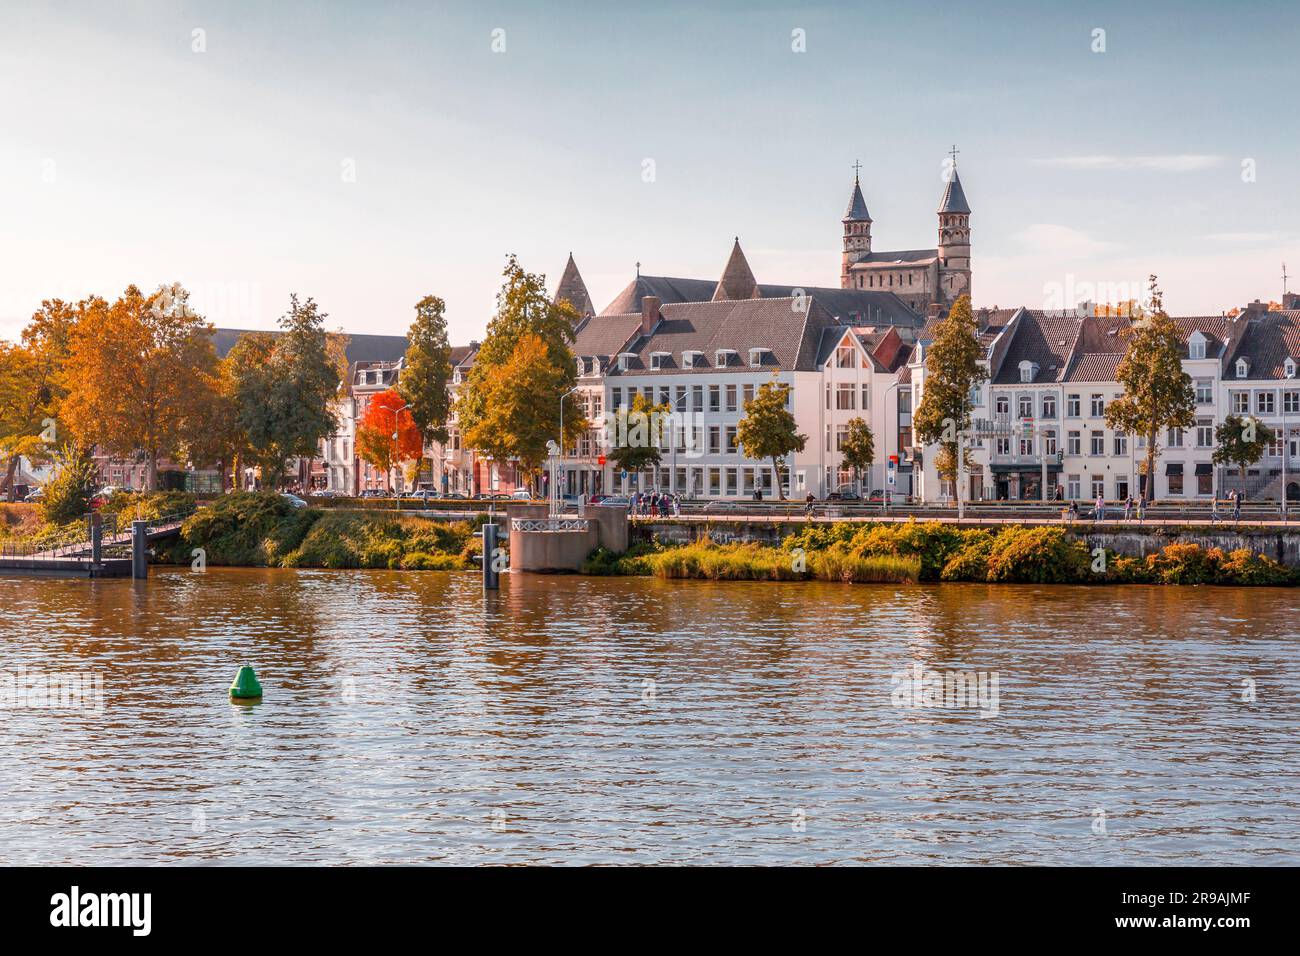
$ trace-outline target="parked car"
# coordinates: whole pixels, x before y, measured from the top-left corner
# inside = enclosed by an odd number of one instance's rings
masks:
[[[284,499],[294,508],[302,508],[307,507],[307,502],[297,495],[287,492],[281,492],[280,496]]]
[[[441,495],[442,500],[468,500],[465,494],[457,492],[448,492]]]
[[[361,491],[359,497],[364,499],[375,498],[382,498],[387,496],[386,492],[381,489],[375,489],[365,489]]]
[[[488,493],[477,496],[478,500],[489,501],[506,501],[511,500],[511,497],[503,493]]]
[[[526,489],[518,489],[511,493],[510,500],[517,500],[528,501],[532,500],[532,493]]]
[[[28,492],[22,499],[24,502],[38,502],[42,500],[44,496],[44,487],[38,487]]]
[[[707,503],[703,509],[703,513],[737,513],[742,510],[741,506],[736,502],[724,500],[715,500]]]
[[[330,499],[344,497],[343,493],[339,491],[331,489],[320,489],[310,493],[310,496],[320,498],[326,498]]]
[[[596,504],[601,507],[620,507],[626,510],[631,508],[632,503],[629,498],[621,496],[606,496],[601,498]]]
[[[869,500],[874,502],[885,501],[893,502],[897,496],[892,490],[876,489],[870,492],[869,496]]]
[[[839,501],[843,502],[852,501],[862,501],[861,496],[854,491],[850,490],[843,490],[829,493],[826,497],[826,501]]]

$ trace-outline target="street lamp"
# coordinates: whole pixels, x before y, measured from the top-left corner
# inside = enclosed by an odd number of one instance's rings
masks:
[[[411,406],[407,403],[394,411],[393,451],[394,459],[400,462],[398,458],[399,440],[399,417],[401,412],[406,410]],[[396,498],[396,510],[400,512],[402,489],[398,486]],[[395,486],[398,481],[394,481]]]
[[[564,474],[567,485],[567,473],[564,463],[564,451],[565,447],[564,434],[564,401],[571,395],[580,390],[583,386],[575,386],[563,395],[560,400],[559,419],[560,424],[559,435],[559,471]],[[558,476],[555,481],[557,487],[551,492],[559,502]]]

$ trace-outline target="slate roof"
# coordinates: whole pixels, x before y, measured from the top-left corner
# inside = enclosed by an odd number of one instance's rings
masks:
[[[553,299],[556,303],[567,300],[577,311],[580,317],[594,314],[594,308],[587,289],[574,260],[572,253],[570,253],[563,273]]]
[[[889,324],[909,328],[919,328],[925,320],[893,292],[806,286],[759,284],[757,288],[762,298],[789,298],[799,290],[816,299],[831,315],[851,323]],[[634,280],[600,313],[601,317],[641,312],[641,299],[646,295],[658,296],[663,304],[711,301],[718,284],[708,280],[647,276],[643,275]]]
[[[591,318],[578,327],[572,348],[574,355],[582,357],[599,357],[607,360],[621,351],[631,338],[635,336],[640,326],[641,316],[639,312],[622,315],[599,315]]]
[[[1225,316],[1202,316],[1172,317],[1180,332],[1183,343],[1183,358],[1188,357],[1188,340],[1193,332],[1200,331],[1206,339],[1206,358],[1221,357],[1224,349],[1234,339],[1234,320]]]
[[[715,301],[751,299],[760,297],[757,283],[753,273],[744,255],[737,238],[721,277],[711,298]]]
[[[1006,331],[1012,336],[1005,354],[993,375],[993,384],[1015,384],[1020,382],[1019,364],[1023,361],[1029,361],[1039,366],[1033,382],[1038,383],[1063,381],[1079,330],[1081,320],[1075,311],[1055,312],[1025,309],[1018,318],[1014,326]]]
[[[938,209],[937,213],[947,213],[970,214],[971,210],[965,196],[955,165],[952,170],[952,175],[947,184]]]
[[[346,353],[349,363],[387,361],[397,361],[405,354],[407,347],[407,338],[403,336],[346,333],[349,337]],[[248,330],[217,328],[213,334],[213,343],[219,358],[224,358],[233,347],[237,339]],[[268,332],[273,336],[280,336],[282,332],[277,330]]]
[[[850,268],[856,268],[864,265],[877,264],[903,264],[920,265],[936,260],[938,256],[938,250],[930,249],[873,252],[856,260]]]
[[[867,209],[857,176],[856,175],[853,189],[846,213],[842,221],[863,221],[870,222],[871,218]]]
[[[1248,379],[1280,380],[1285,378],[1284,364],[1288,356],[1300,364],[1300,310],[1266,312],[1248,320],[1240,317],[1236,321],[1248,323],[1238,344],[1225,367],[1225,380],[1230,381],[1236,376],[1232,369],[1238,359],[1244,357],[1249,361]]]
[[[765,298],[711,302],[671,303],[661,306],[661,318],[649,336],[638,336],[631,344],[620,349],[638,356],[623,374],[614,363],[608,374],[655,375],[681,373],[683,351],[701,352],[690,371],[743,372],[753,371],[749,364],[749,348],[763,348],[771,351],[764,359],[764,368],[807,371],[816,370],[817,352],[823,329],[834,322],[831,316],[815,299]],[[640,312],[625,316],[600,316],[591,323],[616,319],[630,327],[640,322]],[[715,365],[715,351],[729,348],[737,353],[725,367]],[[660,369],[651,369],[650,354],[655,352],[668,353]]]

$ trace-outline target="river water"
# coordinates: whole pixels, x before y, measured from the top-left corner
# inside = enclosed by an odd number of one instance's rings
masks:
[[[156,569],[148,582],[0,579],[5,700],[0,700],[0,861],[7,863],[707,863],[1294,864],[1300,861],[1300,673],[1294,591],[1199,588],[756,584],[504,575],[501,592],[485,598],[473,573]],[[266,695],[257,705],[231,704],[226,689],[243,662],[255,665]],[[41,694],[53,674],[89,677],[80,698]],[[968,678],[983,697],[953,699]]]

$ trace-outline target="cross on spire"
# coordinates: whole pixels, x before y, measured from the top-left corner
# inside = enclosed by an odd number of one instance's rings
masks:
[[[956,158],[959,152],[959,151],[954,143],[949,153],[951,157],[954,168],[956,164]]]
[[[1285,262],[1282,262],[1282,269],[1283,293],[1284,299],[1287,294],[1288,288],[1287,282],[1289,277],[1287,271]]]
[[[861,168],[861,162],[856,160],[852,167],[855,171],[855,182],[857,182],[859,177],[858,175]]]

